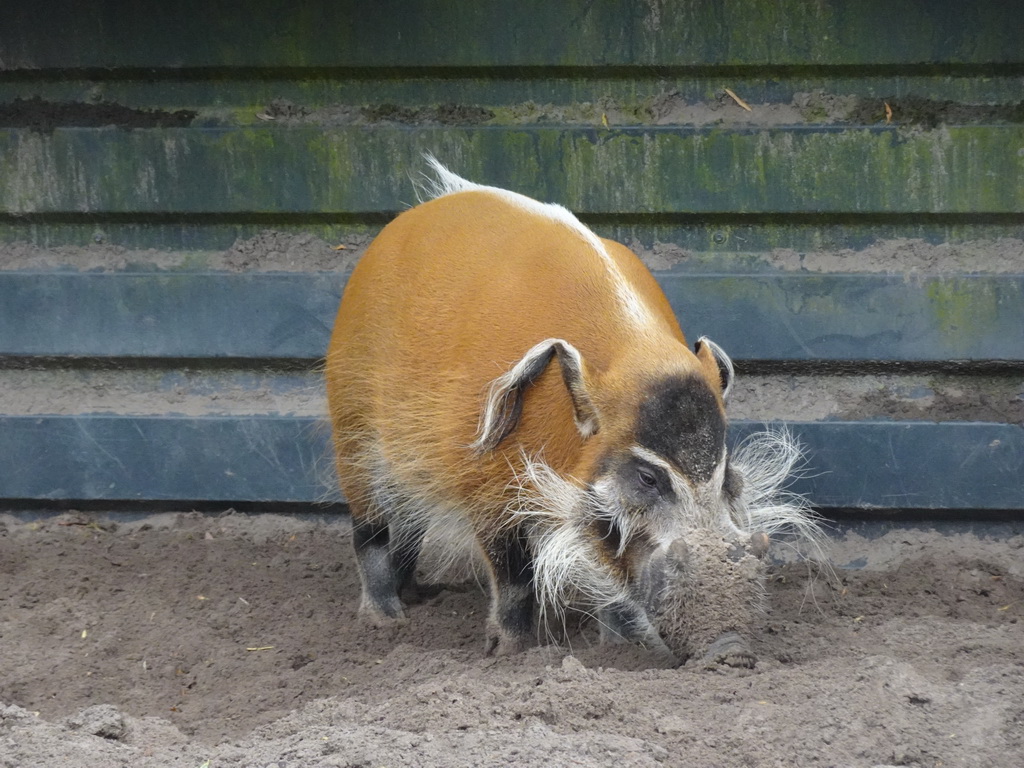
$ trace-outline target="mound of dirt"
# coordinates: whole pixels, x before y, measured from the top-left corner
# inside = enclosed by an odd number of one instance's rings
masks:
[[[1024,536],[999,541],[921,531],[895,531],[878,540],[849,537],[837,545],[837,562],[866,561],[872,570],[842,571],[835,582],[795,564],[774,566],[769,583],[770,610],[754,642],[760,660],[755,670],[662,669],[639,649],[597,647],[595,629],[585,623],[569,632],[569,645],[543,645],[510,659],[483,656],[486,599],[475,584],[452,584],[411,610],[408,624],[386,630],[363,630],[355,620],[359,589],[346,521],[276,516],[165,514],[113,525],[107,517],[71,513],[35,521],[0,517],[0,766],[184,766],[285,766],[618,765],[784,766],[799,765],[1014,766],[1024,764]]]

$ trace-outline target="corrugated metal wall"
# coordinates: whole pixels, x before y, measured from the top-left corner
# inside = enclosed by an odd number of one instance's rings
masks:
[[[401,2],[297,4],[256,0],[242,13],[214,12],[208,3],[13,3],[0,26],[0,500],[4,506],[301,503],[332,497],[318,366],[347,271],[376,230],[415,199],[414,180],[428,151],[468,178],[567,205],[598,232],[629,243],[657,273],[691,338],[707,333],[734,355],[741,378],[732,411],[737,436],[762,420],[788,421],[810,450],[807,476],[796,484],[823,510],[916,510],[976,517],[1024,510],[1024,65],[1020,15],[1013,3],[753,2]]]

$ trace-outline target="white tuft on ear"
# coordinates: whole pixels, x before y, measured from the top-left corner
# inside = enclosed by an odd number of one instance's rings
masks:
[[[723,401],[727,400],[730,393],[735,376],[734,366],[730,358],[720,346],[706,337],[701,336],[696,343],[695,349],[699,350],[701,346],[707,346],[718,364],[722,386],[722,395]]]

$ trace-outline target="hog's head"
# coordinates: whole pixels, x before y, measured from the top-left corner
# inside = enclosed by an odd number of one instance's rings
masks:
[[[536,347],[503,380],[496,381],[482,422],[480,448],[493,436],[494,446],[514,430],[523,403],[510,382],[530,381],[556,356],[573,405],[575,423],[584,440],[577,462],[560,471],[524,454],[522,471],[516,473],[522,492],[514,514],[529,532],[537,591],[543,608],[583,603],[597,612],[604,640],[629,639],[680,659],[696,656],[733,665],[752,666],[755,661],[747,642],[763,601],[763,560],[771,533],[784,528],[815,529],[801,502],[785,495],[786,480],[801,452],[785,433],[768,433],[733,454],[727,449],[724,405],[734,376],[731,361],[718,346],[702,338],[692,353],[680,345],[671,361],[656,357],[656,351],[640,349],[625,353],[620,363],[603,370],[592,370],[581,352],[563,340],[550,340]]]

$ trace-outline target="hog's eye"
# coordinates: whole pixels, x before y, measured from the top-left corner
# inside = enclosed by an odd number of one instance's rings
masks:
[[[642,467],[637,469],[637,475],[640,482],[643,486],[650,488],[657,488],[657,479],[654,473],[647,469]]]

